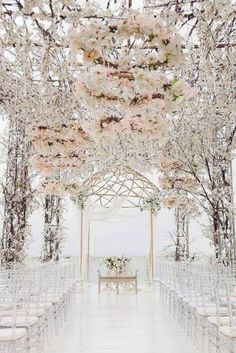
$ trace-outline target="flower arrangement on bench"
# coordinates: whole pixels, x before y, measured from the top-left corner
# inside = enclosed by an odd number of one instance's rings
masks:
[[[120,287],[127,290],[135,290],[136,295],[138,291],[137,276],[137,270],[134,275],[130,273],[130,264],[131,258],[123,256],[116,257],[114,256],[110,257],[104,259],[103,263],[106,265],[107,271],[107,275],[101,275],[100,271],[98,271],[98,291],[100,295],[101,289],[101,283],[105,283],[107,289],[116,290],[118,295]]]
[[[122,255],[123,256],[115,257],[117,256],[109,257],[104,259],[104,264],[105,264],[107,269],[107,273],[110,275],[114,275],[127,274],[128,271],[130,267],[130,264],[131,258],[126,257]]]

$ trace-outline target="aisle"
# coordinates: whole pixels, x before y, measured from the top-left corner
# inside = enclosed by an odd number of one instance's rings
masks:
[[[167,311],[160,302],[157,294],[145,289],[141,290],[137,296],[132,293],[121,293],[119,296],[114,293],[102,293],[99,298],[95,288],[93,288],[82,293],[78,293],[76,305],[58,336],[47,351],[47,353],[156,353],[195,353],[192,343],[182,332],[175,321],[169,316]]]

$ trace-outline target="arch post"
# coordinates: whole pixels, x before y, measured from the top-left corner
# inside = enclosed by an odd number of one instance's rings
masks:
[[[80,253],[79,266],[79,270],[80,276],[82,279],[83,275],[83,240],[84,224],[84,211],[82,206],[80,209]]]
[[[91,244],[91,229],[90,218],[89,220],[88,231],[87,248],[87,259],[86,274],[86,278],[89,283],[90,277],[90,260]]]
[[[154,245],[154,229],[153,214],[151,210],[150,211],[150,244],[149,259],[150,273],[150,277],[151,281],[153,281],[155,277],[155,262]]]

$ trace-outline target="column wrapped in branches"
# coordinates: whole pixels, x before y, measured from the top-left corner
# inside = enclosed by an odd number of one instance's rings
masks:
[[[181,208],[176,208],[175,211],[176,234],[175,253],[175,261],[184,261],[189,259],[189,221],[188,217],[183,211]]]
[[[44,238],[41,258],[42,262],[57,261],[59,260],[62,249],[63,234],[62,219],[63,207],[62,200],[60,196],[51,194],[46,194],[44,201]]]
[[[199,206],[192,195],[197,185],[193,177],[189,175],[182,169],[183,165],[178,160],[170,159],[173,154],[172,145],[168,143],[168,148],[166,145],[163,151],[159,153],[159,169],[161,173],[159,177],[159,181],[163,194],[163,202],[164,206],[174,210],[174,214],[176,227],[176,231],[172,236],[173,244],[175,248],[174,255],[176,261],[188,260],[190,255],[189,250],[190,235],[189,234],[189,224],[192,219],[199,215]]]
[[[4,214],[3,227],[1,246],[1,259],[3,263],[23,262],[25,257],[25,249],[29,234],[30,229],[29,220],[29,216],[32,210],[33,193],[30,183],[30,178],[28,161],[30,152],[30,146],[25,137],[25,123],[22,117],[19,116],[9,120],[9,133],[7,145],[7,163],[5,179],[3,186]]]

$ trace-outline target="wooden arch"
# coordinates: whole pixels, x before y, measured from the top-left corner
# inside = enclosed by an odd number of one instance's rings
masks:
[[[148,179],[145,176],[129,167],[124,167],[114,170],[109,169],[97,172],[82,183],[81,190],[85,191],[88,198],[92,199],[92,201],[103,207],[108,208],[112,205],[115,197],[122,196],[125,198],[125,204],[121,207],[126,208],[141,208],[142,202],[145,199],[153,195],[160,193],[159,189]],[[80,273],[83,277],[85,272],[88,280],[88,277],[90,262],[90,244],[91,240],[90,229],[90,224],[89,226],[88,239],[85,242],[84,227],[84,211],[82,207],[80,211],[81,217],[80,248]],[[153,280],[155,276],[155,265],[154,242],[154,232],[153,215],[150,210],[150,225],[148,253],[148,266],[150,279]],[[85,266],[86,267],[86,271],[84,271]]]
[[[119,196],[123,196],[126,198],[127,206],[141,208],[142,200],[152,195],[156,194],[160,192],[158,188],[148,179],[144,176],[136,171],[128,167],[124,167],[114,170],[109,170],[101,171],[96,173],[90,178],[85,181],[82,185],[82,190],[86,190],[87,196],[93,197],[93,201],[94,201],[103,207],[109,207],[112,203],[115,197]]]

